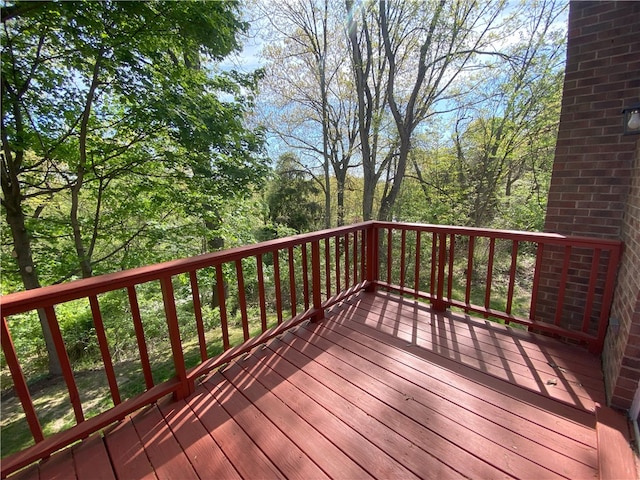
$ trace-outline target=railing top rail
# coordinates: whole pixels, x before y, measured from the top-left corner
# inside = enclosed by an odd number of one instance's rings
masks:
[[[46,286],[41,288],[23,291],[0,296],[0,310],[3,316],[7,316],[74,300],[160,279],[166,277],[181,274],[222,263],[230,262],[295,246],[361,230],[371,225],[371,221],[356,224],[286,237],[177,260],[110,273],[89,278],[75,280],[61,284]]]
[[[622,242],[618,240],[577,236],[569,236],[556,233],[544,232],[531,232],[512,230],[505,230],[485,228],[415,223],[372,221],[373,225],[377,227],[388,228],[395,228],[402,227],[403,229],[436,232],[444,232],[458,235],[473,236],[481,236],[491,238],[498,238],[511,239],[521,241],[542,242],[547,244],[568,245],[590,247],[616,248],[621,246]]]

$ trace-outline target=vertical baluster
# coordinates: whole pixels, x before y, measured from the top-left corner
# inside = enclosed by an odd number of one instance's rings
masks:
[[[588,333],[595,294],[595,290],[598,276],[598,269],[600,261],[601,252],[601,248],[595,248],[593,256],[591,269],[588,289],[582,326],[582,332]]]
[[[324,311],[322,308],[321,283],[321,277],[320,273],[321,269],[320,260],[320,253],[319,240],[314,240],[311,245],[312,263],[312,289],[314,314],[312,318],[312,322],[321,321],[324,317]]]
[[[324,267],[326,292],[326,299],[331,298],[331,264],[330,257],[331,259],[330,250],[330,239],[325,237],[324,242],[324,253],[325,263]],[[339,278],[336,288],[338,293],[339,289]]]
[[[437,311],[443,311],[447,308],[444,302],[444,285],[445,267],[447,255],[447,236],[446,232],[441,232],[438,236],[438,270],[437,289],[436,302],[433,307]]]
[[[242,261],[243,260],[239,259],[235,261],[236,274],[238,289],[238,296],[239,304],[241,312],[241,317],[244,341],[247,341],[249,338],[249,331],[248,318],[246,296],[244,281]]]
[[[200,357],[203,362],[208,358],[205,335],[200,296],[196,270],[194,270],[189,272],[191,290],[192,294],[193,305],[199,343]]]
[[[173,285],[171,276],[163,276],[160,280],[166,319],[168,327],[168,331],[176,375],[181,385],[180,389],[175,392],[176,399],[182,399],[188,396],[192,392],[186,373],[186,369],[179,328]]]
[[[506,313],[511,316],[513,298],[517,265],[518,252],[519,248],[519,243],[517,240],[513,240],[512,243],[511,262],[509,283],[507,297]],[[504,322],[509,325],[511,321],[507,320]]]
[[[387,236],[387,283],[391,285],[392,275],[392,228],[389,226]]]
[[[36,444],[44,440],[43,432],[33,405],[30,393],[24,375],[20,366],[12,339],[9,331],[7,319],[2,315],[0,336],[2,348],[7,365],[10,371],[15,391],[21,403],[30,430]]]
[[[276,306],[277,314],[277,323],[281,324],[283,320],[282,311],[282,297],[280,277],[279,256],[279,250],[275,250],[273,253],[274,280],[275,284]]]
[[[372,225],[367,230],[366,268],[367,280],[369,283],[366,290],[373,293],[376,290],[379,279],[379,244],[378,227]]]
[[[335,257],[335,266],[336,288],[336,293],[339,293],[341,290],[341,275],[340,257],[341,253],[340,244],[340,238],[336,236],[334,239],[335,245],[334,243]],[[328,256],[327,259],[328,262]]]
[[[431,253],[430,279],[430,287],[429,291],[432,298],[433,298],[437,291],[436,288],[436,281],[437,259],[437,234],[435,230],[432,234]]]
[[[405,260],[406,254],[406,229],[402,228],[401,233],[401,242],[400,265],[400,287],[402,293],[405,288],[405,274],[406,258]]]
[[[222,264],[216,264],[215,268],[217,292],[219,300],[218,305],[220,315],[223,346],[223,348],[226,352],[230,347],[229,335],[228,328],[228,320],[226,307],[225,286],[225,281],[222,269]]]
[[[466,306],[470,305],[470,301],[471,285],[473,274],[473,265],[475,246],[475,236],[470,236],[469,239],[468,253],[468,257],[466,275],[465,301]]]
[[[562,312],[564,304],[564,300],[569,269],[571,253],[571,249],[572,249],[570,245],[566,245],[564,251],[563,264],[561,277],[560,282],[556,307],[556,312],[554,321],[555,325],[560,325],[562,318]]]
[[[302,265],[303,285],[303,289],[305,310],[308,310],[310,305],[309,290],[308,265],[308,260],[307,243],[303,243],[301,247],[302,253]],[[328,260],[326,260],[326,261],[328,265]]]
[[[257,254],[256,258],[257,266],[257,276],[258,282],[259,302],[260,308],[261,328],[262,332],[266,331],[267,327],[266,302],[265,287],[264,283],[263,260],[262,254]]]
[[[119,390],[108,344],[105,331],[104,324],[100,309],[98,300],[96,296],[92,294],[89,298],[93,321],[107,379],[109,384],[110,392],[114,405],[118,405],[121,401]]]
[[[544,251],[544,244],[538,242],[536,252],[536,261],[533,280],[529,317],[531,320],[535,320],[537,299],[538,295],[539,285],[541,273],[541,269]]]
[[[354,230],[353,235],[353,283],[354,285],[358,283],[358,232]]]
[[[294,250],[293,247],[288,247],[288,258],[289,276],[290,292],[291,314],[291,318],[295,317],[297,313],[297,296],[295,278]]]
[[[489,256],[488,261],[486,280],[485,287],[485,299],[484,306],[486,313],[484,314],[485,318],[488,317],[488,311],[490,308],[490,302],[492,283],[493,267],[494,263],[495,245],[495,238],[491,237],[490,240]]]
[[[66,383],[77,424],[84,421],[84,417],[77,387],[73,374],[70,362],[60,330],[55,311],[53,306],[49,306],[44,308],[48,324],[52,334],[57,356],[58,356],[61,365],[63,377]]]
[[[367,232],[370,232],[370,230],[361,230],[361,234],[360,236],[361,240],[360,257],[360,275],[361,281],[366,280],[366,268],[365,261],[367,236]]]
[[[452,233],[450,236],[449,254],[448,265],[447,291],[447,296],[450,300],[452,297],[453,275],[453,271],[455,256],[455,234]]]
[[[420,275],[421,253],[421,231],[416,229],[415,259],[414,282],[415,297],[418,298],[418,294],[420,290]]]
[[[344,270],[345,281],[344,288],[347,289],[350,287],[350,282],[349,271],[350,267],[349,254],[349,234],[347,233],[344,238],[344,263],[345,261]]]
[[[154,386],[150,362],[146,345],[146,341],[139,308],[135,286],[132,285],[127,288],[136,337],[146,388],[149,389]]]

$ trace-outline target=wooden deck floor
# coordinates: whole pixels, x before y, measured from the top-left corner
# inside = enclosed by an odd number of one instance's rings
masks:
[[[596,428],[596,403],[605,403],[599,360],[579,348],[574,348],[546,338],[454,313],[435,314],[426,306],[388,294],[360,294],[334,310],[322,323],[303,325],[260,348],[247,357],[204,379],[188,401],[165,401],[139,412],[105,432],[20,473],[21,478],[135,479],[242,478],[495,478],[597,478],[600,472]]]

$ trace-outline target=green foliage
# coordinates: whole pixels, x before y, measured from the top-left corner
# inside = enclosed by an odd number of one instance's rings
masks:
[[[23,212],[36,268],[43,284],[195,254],[208,207],[251,191],[266,173],[266,160],[262,154],[262,130],[246,130],[242,120],[251,106],[260,74],[219,73],[214,64],[239,47],[237,35],[248,26],[240,21],[237,2],[68,2],[44,3],[24,11],[27,3],[15,2],[6,6],[16,14],[3,23],[2,114],[3,162],[16,177],[2,177],[5,210],[12,215]],[[18,285],[17,269],[8,267],[3,284]],[[13,265],[11,244],[3,244],[3,265]]]
[[[266,200],[269,207],[269,218],[275,224],[281,224],[299,233],[309,231],[320,225],[323,212],[322,206],[312,197],[320,193],[314,182],[302,168],[297,158],[292,154],[283,154],[278,161],[273,179],[269,187]]]

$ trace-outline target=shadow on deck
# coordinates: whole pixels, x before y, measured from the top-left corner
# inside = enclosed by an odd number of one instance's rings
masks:
[[[174,402],[169,399],[135,413],[122,422],[9,478],[139,479],[144,478],[473,478],[636,478],[623,417],[599,406],[605,404],[600,360],[582,349],[534,334],[452,312],[436,315],[427,305],[389,294],[360,293],[332,309],[323,322],[304,324],[285,333],[223,369],[202,379],[194,394],[185,401]],[[598,419],[603,412],[608,425],[599,443]]]

